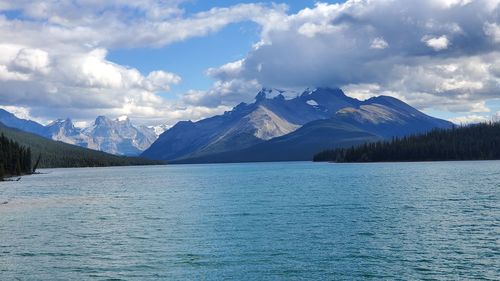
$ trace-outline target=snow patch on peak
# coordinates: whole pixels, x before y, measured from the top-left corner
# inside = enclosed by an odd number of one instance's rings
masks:
[[[308,88],[300,95],[303,97],[309,96],[310,95],[317,90],[315,89]]]
[[[117,121],[124,122],[122,121],[127,121],[129,120],[128,116],[124,115],[123,116],[119,116],[117,119]]]
[[[65,119],[59,119],[46,126],[46,136],[52,139],[92,149],[99,150],[109,153],[120,155],[137,155],[149,147],[158,138],[154,129],[143,126],[134,126],[127,116],[122,116],[115,119],[110,119],[104,116],[98,116],[93,124],[87,127],[85,122],[78,122],[83,128],[74,126],[73,122],[69,118]]]
[[[273,99],[284,100],[293,98],[297,96],[297,92],[273,88],[262,88],[256,96],[255,99],[257,101],[261,101],[267,99]]]
[[[307,100],[306,103],[312,106],[318,106],[319,105],[316,101],[311,99],[312,100]]]
[[[61,119],[57,119],[51,122],[50,122],[48,126],[59,125],[57,124],[62,125],[66,123],[72,123],[71,119],[69,118],[64,119],[60,118]]]
[[[170,126],[166,125],[159,125],[155,126],[148,126],[149,129],[152,129],[157,137],[170,128]]]

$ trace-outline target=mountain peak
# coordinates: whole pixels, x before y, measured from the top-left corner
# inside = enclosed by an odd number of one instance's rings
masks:
[[[281,101],[285,100],[285,96],[281,93],[279,94],[272,99],[277,100],[283,100]]]
[[[320,88],[311,89],[309,88],[304,91],[301,95],[301,97],[316,96],[332,96],[343,97],[347,97],[343,91],[339,88],[325,87],[318,87]]]
[[[206,159],[210,162],[222,155],[234,162],[243,159],[258,160],[308,160],[320,149],[327,149],[333,146],[350,145],[388,138],[392,136],[405,135],[428,130],[436,127],[445,128],[451,126],[445,121],[434,119],[416,110],[411,112],[410,106],[387,97],[363,101],[348,96],[339,88],[320,87],[306,90],[299,95],[294,91],[285,92],[269,88],[262,88],[255,97],[255,103],[248,104],[242,103],[222,115],[215,116],[194,122],[179,122],[173,127],[165,132],[142,155],[150,158],[171,161],[190,159]]]
[[[101,115],[97,117],[95,121],[95,125],[97,126],[102,125],[107,125],[111,124],[112,121],[108,118],[105,116]]]
[[[56,120],[53,122],[60,123],[72,123],[72,120],[68,117],[64,119],[62,118]]]
[[[265,101],[263,100],[270,99],[274,99],[285,100],[285,96],[282,94],[286,92],[287,91],[271,88],[262,88],[258,93],[255,98],[256,102]]]
[[[267,97],[267,90],[268,89],[264,88],[260,91],[259,91],[255,97],[255,101],[258,102],[265,100]]]
[[[60,118],[55,120],[48,125],[46,126],[57,126],[61,127],[66,126],[73,126],[73,124],[72,120],[68,117],[66,119]]]

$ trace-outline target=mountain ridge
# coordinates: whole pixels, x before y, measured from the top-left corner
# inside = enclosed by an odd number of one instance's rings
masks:
[[[282,91],[263,89],[256,95],[255,102],[250,104],[242,103],[221,115],[215,116],[195,122],[189,121],[180,122],[165,132],[141,155],[148,158],[180,163],[237,162],[260,161],[311,160],[314,154],[327,148],[353,145],[367,142],[378,141],[392,137],[422,132],[436,128],[447,128],[452,126],[451,122],[429,116],[395,98],[387,96],[380,96],[361,101],[345,95],[341,89],[335,88],[306,89],[302,94],[290,99],[285,99]]]
[[[5,125],[0,122],[0,134],[4,135],[8,138],[17,142],[22,146],[30,148],[34,159],[41,154],[40,168],[81,167],[123,166],[134,165],[154,165],[163,164],[163,162],[135,157],[121,156],[109,154],[104,152],[90,149],[53,140],[31,133],[20,130],[16,128],[12,128]]]
[[[98,116],[90,127],[80,128],[76,127],[70,118],[62,119],[58,119],[45,126],[33,121],[19,118],[4,109],[0,109],[0,121],[9,127],[19,129],[26,132],[33,133],[46,138],[91,149],[98,150],[117,155],[122,155],[135,156],[140,154],[154,142],[157,138],[156,131],[159,128],[133,125],[128,117],[120,117],[113,120],[103,116]]]

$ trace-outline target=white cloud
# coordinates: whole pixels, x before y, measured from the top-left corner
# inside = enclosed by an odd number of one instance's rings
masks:
[[[255,80],[232,79],[227,81],[216,81],[212,87],[212,88],[207,91],[195,91],[193,90],[188,92],[183,96],[183,100],[186,104],[200,106],[216,107],[221,106],[231,106],[243,102],[251,102],[262,85]]]
[[[425,42],[425,44],[436,51],[439,51],[447,49],[450,44],[450,42],[446,36],[445,35],[438,37],[434,37],[427,35],[422,38],[422,42]]]
[[[32,118],[31,117],[29,111],[29,109],[24,107],[10,106],[0,106],[0,108],[1,108],[13,114],[19,118],[28,119]]]
[[[484,27],[484,31],[487,36],[489,36],[494,43],[500,43],[500,25],[496,23],[485,23]]]
[[[162,108],[166,109],[171,105],[155,93],[161,91],[168,91],[171,85],[179,83],[181,78],[177,75],[166,71],[154,71],[145,76],[136,69],[119,65],[111,62],[106,59],[107,50],[99,49],[72,54],[60,54],[51,63],[46,57],[46,52],[40,51],[32,51],[26,52],[27,48],[20,46],[18,53],[23,55],[12,56],[10,61],[5,57],[2,62],[7,65],[0,65],[0,78],[2,89],[0,97],[0,104],[7,105],[13,105],[31,108],[31,112],[34,117],[45,116],[49,119],[54,119],[59,117],[92,118],[96,115],[103,114],[115,116],[125,114],[132,114],[143,118],[161,116],[167,116],[161,112]]]
[[[318,24],[310,23],[308,22],[299,27],[298,32],[300,34],[310,38],[315,36],[319,34],[326,34],[333,33],[338,29],[334,26],[329,24]]]
[[[154,71],[150,73],[149,73],[146,80],[147,89],[151,91],[169,91],[170,89],[170,85],[177,84],[181,82],[181,77],[173,73],[171,73],[164,71]]]
[[[16,57],[12,62],[11,67],[12,68],[21,72],[34,72],[47,73],[49,70],[49,63],[50,65],[49,55],[46,51],[39,49],[22,48],[18,53]]]
[[[24,17],[14,20],[0,14],[0,104],[29,108],[31,116],[51,118],[70,116],[82,121],[98,114],[105,114],[114,117],[126,114],[137,120],[161,123],[165,120],[195,119],[219,112],[241,101],[250,101],[261,86],[294,89],[321,86],[338,86],[346,88],[347,92],[361,98],[377,94],[393,95],[419,107],[466,112],[487,112],[486,100],[499,97],[500,69],[498,0],[386,0],[370,1],[350,0],[340,4],[320,3],[287,16],[285,5],[265,4],[242,4],[188,15],[182,8],[183,0],[139,0],[13,1],[0,0],[0,11],[14,10]],[[261,27],[261,38],[244,58],[207,70],[207,75],[215,80],[211,89],[190,91],[178,100],[167,100],[157,93],[168,92],[171,86],[181,82],[181,77],[165,69],[144,73],[134,68],[114,63],[107,59],[107,50],[115,48],[157,47],[217,32],[229,24],[243,21],[253,21]]]
[[[204,36],[216,32],[229,24],[244,21],[253,21],[268,29],[285,17],[286,5],[240,4],[229,7],[217,8],[187,16],[179,6],[183,1],[172,0],[162,1],[145,0],[139,1],[123,0],[101,1],[67,1],[47,0],[44,1],[17,1],[8,5],[10,10],[15,10],[37,21],[8,20],[4,17],[0,21],[0,31],[5,41],[17,42],[29,45],[35,45],[40,42],[46,42],[51,45],[56,45],[68,43],[76,47],[86,46],[90,48],[139,47],[158,47],[185,40],[194,37]]]
[[[29,80],[29,76],[27,74],[19,73],[21,72],[10,71],[7,66],[3,65],[0,65],[0,81],[5,81],[14,80],[21,81],[25,81]]]
[[[370,48],[375,49],[384,49],[389,47],[389,45],[383,38],[379,37],[378,37],[374,39],[373,40],[371,43]]]
[[[495,44],[492,23],[498,21],[499,0],[456,1],[410,0],[357,1],[351,0],[341,4],[318,3],[314,8],[308,8],[286,17],[278,28],[267,30],[262,39],[239,63],[236,71],[226,66],[211,69],[208,75],[217,80],[213,89],[206,92],[212,105],[216,99],[218,85],[230,84],[234,81],[240,81],[236,85],[242,85],[241,81],[253,81],[257,85],[289,89],[328,86],[345,88],[347,92],[361,98],[381,94],[395,96],[421,109],[433,108],[456,112],[487,112],[486,100],[498,98],[500,93],[500,52]],[[250,93],[233,88],[234,95],[245,101]],[[197,93],[197,101],[204,101],[203,93]]]
[[[435,4],[441,7],[442,8],[450,8],[454,6],[462,6],[466,5],[470,3],[475,0],[434,0]]]
[[[217,68],[209,68],[207,71],[207,75],[211,77],[219,77],[223,76],[225,80],[226,79],[236,77],[241,74],[242,68],[244,61],[243,59],[232,62],[230,62],[221,66]]]
[[[452,122],[459,125],[463,125],[470,124],[486,122],[491,121],[492,119],[485,116],[472,114],[474,115],[458,116],[460,117],[449,118],[448,121]]]
[[[183,113],[185,118],[198,118],[200,114],[209,114],[217,110],[201,105],[185,105],[183,100],[164,99],[160,94],[170,91],[171,86],[181,82],[181,76],[164,69],[155,70],[148,73],[142,73],[136,68],[118,64],[107,60],[107,51],[114,48],[160,47],[176,42],[215,33],[229,24],[244,21],[255,21],[265,30],[277,25],[285,15],[286,5],[241,4],[223,8],[216,8],[188,15],[180,6],[185,0],[117,0],[103,1],[85,0],[67,1],[51,0],[29,1],[0,1],[0,105],[29,108],[32,117],[46,119],[70,116],[83,122],[99,114],[105,114],[114,117],[126,114],[135,119],[148,120],[161,123],[175,121]],[[1,14],[4,11],[14,11],[22,16],[13,20]]]

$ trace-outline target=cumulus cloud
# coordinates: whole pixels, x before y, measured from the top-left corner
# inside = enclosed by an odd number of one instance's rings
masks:
[[[466,5],[470,3],[475,0],[436,0],[433,2],[435,2],[434,4],[441,7],[442,8],[449,8],[455,6],[462,6]]]
[[[5,60],[8,67],[4,73],[0,66],[0,76],[3,80],[0,104],[44,108],[48,111],[57,111],[57,108],[64,109],[73,107],[83,109],[119,108],[123,109],[136,103],[138,105],[161,106],[165,102],[154,93],[158,91],[166,91],[172,85],[180,82],[180,77],[172,73],[161,71],[154,71],[145,76],[136,69],[119,65],[106,60],[106,50],[102,49],[92,50],[86,53],[62,54],[49,64],[47,52],[42,50],[34,50],[21,47],[11,61]],[[0,44],[0,52],[3,50]]]
[[[491,40],[495,43],[500,43],[500,25],[496,23],[485,23],[484,27],[484,31],[486,35],[490,37]]]
[[[198,91],[192,90],[186,93],[183,97],[183,101],[187,104],[191,105],[212,107],[225,106],[231,106],[243,102],[251,101],[262,86],[255,80],[233,79],[225,81],[217,81],[213,84],[212,88],[207,91]]]
[[[261,86],[296,90],[311,87],[331,86],[345,88],[348,93],[360,98],[381,94],[395,96],[421,109],[433,108],[475,115],[489,111],[485,101],[499,98],[500,80],[500,35],[499,0],[350,0],[338,4],[320,3],[289,15],[284,4],[242,4],[190,14],[182,10],[183,0],[155,0],[65,1],[52,0],[36,1],[0,1],[0,11],[15,11],[23,16],[17,20],[0,15],[0,104],[29,108],[31,115],[51,117],[71,116],[84,119],[100,114],[118,116],[126,114],[136,119],[153,121],[164,120],[195,119],[222,112],[241,101],[250,101]],[[157,93],[168,92],[171,86],[181,82],[183,78],[166,69],[143,73],[134,68],[113,63],[107,59],[107,50],[119,47],[158,47],[217,32],[229,24],[243,21],[253,21],[261,27],[260,41],[241,59],[208,69],[205,73],[215,81],[209,90],[190,90],[177,101],[165,100]]]
[[[89,48],[140,47],[159,47],[194,37],[204,36],[216,32],[229,24],[244,21],[253,21],[268,29],[277,21],[283,18],[287,5],[240,4],[229,7],[217,8],[187,16],[179,6],[184,0],[166,0],[162,1],[146,0],[137,1],[129,0],[94,1],[79,0],[75,1],[44,0],[38,1],[0,1],[0,9],[18,11],[31,20],[8,20],[4,17],[0,18],[0,29],[4,41],[19,42],[29,45],[36,42],[47,42],[54,45],[69,43],[72,47],[85,46]],[[52,42],[43,38],[50,38]]]
[[[33,119],[41,120],[69,116],[86,121],[101,113],[113,117],[126,114],[146,122],[171,123],[179,119],[197,119],[203,115],[221,112],[225,107],[212,104],[209,108],[205,105],[187,105],[181,100],[164,99],[160,94],[170,91],[172,85],[181,83],[182,78],[171,71],[160,69],[147,73],[142,73],[136,68],[113,63],[107,59],[108,50],[115,48],[160,47],[194,37],[204,36],[216,32],[229,24],[242,21],[255,21],[264,29],[285,15],[286,5],[244,4],[224,8],[214,8],[203,12],[187,14],[181,7],[185,0],[133,0],[88,1],[84,0],[68,1],[50,0],[28,1],[24,0],[14,1],[0,0],[0,104],[26,116],[26,108]],[[14,10],[19,17],[9,18],[1,13]]]
[[[447,119],[450,121],[456,124],[464,125],[477,123],[492,122],[499,122],[500,120],[500,111],[498,111],[491,115],[483,115],[473,114],[451,118]]]
[[[296,89],[325,86],[341,87],[360,97],[382,94],[398,97],[421,109],[432,108],[456,112],[488,112],[485,100],[498,99],[500,90],[498,34],[500,0],[393,0],[365,1],[351,0],[338,4],[317,3],[314,8],[307,8],[284,18],[281,25],[263,32],[261,41],[241,60],[236,63],[212,69],[208,73],[216,82],[213,89],[205,92],[212,104],[216,99],[214,92],[219,85],[231,84],[231,82],[252,81],[260,86]],[[251,95],[243,90],[232,89],[242,99]],[[204,100],[203,93],[197,93],[197,101]]]
[[[12,61],[11,68],[18,71],[23,72],[28,72],[26,73],[34,72],[47,73],[49,70],[49,56],[47,52],[43,50],[38,49],[22,48],[18,53],[15,59]]]
[[[487,117],[481,115],[477,115],[473,114],[475,115],[471,115],[456,117],[448,119],[450,121],[456,124],[461,125],[472,124],[476,123],[487,122],[491,120]]]
[[[450,44],[450,42],[446,36],[445,35],[438,37],[432,37],[427,35],[422,38],[422,42],[425,42],[425,44],[436,51],[444,50],[447,49]]]
[[[378,37],[374,39],[373,40],[370,46],[373,49],[384,49],[389,47],[389,45],[383,38],[379,37]]]

